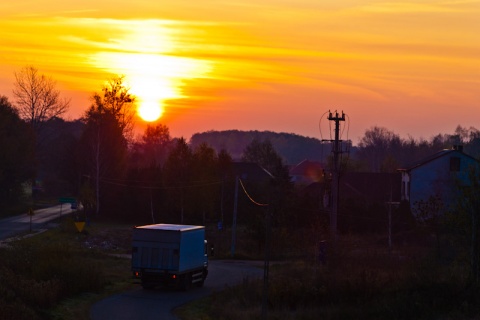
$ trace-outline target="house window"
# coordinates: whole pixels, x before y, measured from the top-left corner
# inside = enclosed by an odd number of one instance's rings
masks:
[[[450,160],[450,171],[455,172],[456,172],[460,171],[460,167],[461,159],[458,157],[451,157]]]

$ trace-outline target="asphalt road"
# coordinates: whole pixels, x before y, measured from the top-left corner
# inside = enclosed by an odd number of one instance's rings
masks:
[[[61,205],[35,210],[32,219],[32,231],[38,231],[45,228],[46,224],[51,221],[61,217],[72,212],[71,205],[67,203]],[[5,218],[0,220],[0,240],[4,240],[22,233],[29,232],[30,230],[30,216],[26,213],[21,215]]]
[[[206,296],[216,291],[221,291],[227,287],[240,283],[245,279],[263,277],[263,263],[247,261],[241,261],[221,260],[219,261],[210,261],[209,268],[209,273],[203,288],[192,287],[192,289],[186,292],[177,291],[161,288],[150,290],[144,290],[139,284],[137,289],[109,297],[94,304],[90,312],[90,319],[95,320],[115,319],[118,320],[134,320],[138,319],[147,320],[176,320],[172,313],[173,309],[186,303]]]

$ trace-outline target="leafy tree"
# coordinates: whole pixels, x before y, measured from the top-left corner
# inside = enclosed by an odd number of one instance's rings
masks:
[[[439,195],[431,195],[428,199],[424,200],[420,200],[414,203],[413,212],[416,216],[419,222],[424,225],[427,229],[431,230],[435,235],[437,246],[437,250],[440,255],[440,242],[441,228],[444,222],[443,219],[444,213],[445,213],[443,201]]]
[[[61,116],[68,110],[70,101],[66,99],[60,99],[60,91],[56,89],[56,82],[51,78],[39,73],[38,69],[32,66],[27,66],[15,73],[15,80],[13,92],[16,99],[16,107],[21,118],[29,122],[36,131],[47,121],[55,117]]]
[[[284,177],[286,172],[288,176],[288,171],[283,164],[283,160],[276,151],[270,141],[266,140],[262,142],[256,139],[255,139],[244,149],[242,160],[246,162],[250,162],[257,163],[269,172],[275,176]]]
[[[185,209],[189,201],[187,201],[187,196],[192,193],[187,193],[187,189],[192,179],[192,167],[193,155],[192,151],[184,138],[179,138],[175,143],[170,153],[167,158],[164,168],[165,186],[170,195],[169,199],[170,199],[173,210],[180,208],[180,223],[184,223],[185,215]]]
[[[293,184],[291,183],[288,168],[283,163],[282,159],[275,150],[269,140],[262,142],[255,139],[246,147],[243,156],[243,160],[249,162],[253,162],[258,164],[271,173],[273,176],[268,187],[268,192],[269,204],[268,209],[270,214],[275,218],[274,222],[281,224],[287,224],[289,212],[288,204],[293,191]]]
[[[215,149],[219,153],[223,148],[231,155],[233,159],[240,159],[245,148],[255,139],[260,141],[269,140],[277,152],[282,158],[286,164],[297,164],[306,159],[318,161],[324,161],[326,156],[330,155],[330,147],[322,143],[319,139],[307,137],[289,133],[278,133],[267,131],[249,131],[227,130],[225,131],[209,131],[192,135],[190,142],[191,147],[194,148],[204,142]]]
[[[95,186],[96,202],[96,213],[100,213],[100,198],[103,193],[108,204],[108,198],[112,199],[111,205],[119,202],[114,200],[113,195],[115,192],[114,184],[111,179],[118,179],[122,177],[126,166],[127,148],[127,142],[131,135],[135,111],[134,106],[135,97],[129,93],[129,89],[124,86],[123,81],[124,77],[120,76],[109,80],[106,85],[102,88],[103,95],[95,93],[92,98],[93,103],[86,113],[83,119],[86,125],[80,142],[82,159],[84,159],[82,169],[82,174],[87,175],[91,179]],[[108,183],[108,179],[111,185],[102,193],[100,189],[100,182]]]
[[[86,113],[84,120],[85,122],[85,129],[80,140],[79,157],[83,162],[81,166],[82,174],[90,178],[94,185],[96,197],[95,202],[97,215],[100,211],[100,198],[102,194],[100,187],[101,182],[112,182],[112,179],[120,179],[122,176],[127,154],[127,142],[123,134],[122,127],[117,118],[110,110],[94,104]],[[103,195],[113,194],[112,186],[113,182],[108,189],[104,190]]]
[[[9,101],[7,97],[0,95],[0,148],[2,151],[0,158],[0,207],[13,202],[22,194],[21,184],[33,177],[34,159],[34,142],[33,133],[28,125],[21,120],[17,112]]]
[[[168,149],[171,143],[171,139],[168,126],[160,124],[155,125],[157,126],[152,126],[148,125],[146,129],[142,138],[142,143],[143,155],[146,161],[149,165],[154,167],[163,165],[166,159]]]
[[[129,93],[129,89],[124,84],[124,76],[118,76],[109,80],[105,86],[102,89],[103,95],[96,93],[93,96],[94,107],[99,111],[105,111],[114,116],[120,127],[124,136],[128,139],[131,139],[134,122],[136,97]]]
[[[467,235],[469,239],[470,259],[470,263],[472,279],[472,283],[477,287],[480,283],[480,175],[479,166],[470,168],[468,184],[458,184],[460,192],[457,203],[457,207],[454,213],[455,217],[454,222],[459,222],[458,229],[463,230],[462,235],[463,236]]]
[[[233,180],[233,162],[232,157],[225,149],[221,149],[218,155],[218,178],[222,180],[221,188],[220,203],[220,207],[221,221],[224,221],[225,214],[226,190],[229,190],[228,182]]]
[[[66,121],[60,118],[54,118],[46,122],[38,137],[43,141],[40,148],[37,148],[37,157],[38,161],[37,168],[38,175],[42,182],[43,186],[43,194],[48,197],[69,196],[77,194],[79,185],[78,166],[77,168],[78,160],[76,150],[80,136],[84,128],[84,123],[80,120],[70,121]]]
[[[132,145],[130,152],[128,178],[128,192],[129,196],[124,207],[129,207],[136,211],[136,218],[142,217],[151,223],[155,223],[158,216],[158,212],[163,213],[167,210],[159,210],[165,202],[164,199],[166,193],[163,187],[163,166],[165,162],[172,143],[168,127],[162,124],[158,124],[154,126],[148,125],[141,139]]]
[[[202,211],[203,222],[204,224],[208,213],[213,214],[215,205],[216,196],[218,193],[218,187],[220,184],[220,180],[218,180],[218,158],[214,149],[205,143],[203,143],[195,149],[193,153],[193,171],[192,173],[195,178],[195,185],[198,185],[197,189],[194,193],[196,196],[198,204]]]
[[[87,180],[80,188],[78,198],[81,203],[82,203],[85,215],[89,215],[94,212],[95,212],[96,208],[96,198],[95,191],[92,187]]]

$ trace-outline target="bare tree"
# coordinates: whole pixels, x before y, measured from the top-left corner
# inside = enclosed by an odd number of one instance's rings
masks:
[[[365,136],[360,141],[358,145],[358,153],[357,157],[367,165],[372,172],[393,172],[398,168],[402,147],[402,140],[397,134],[383,127],[375,126],[365,131]]]
[[[21,118],[29,122],[35,130],[39,129],[43,123],[55,117],[59,117],[67,111],[69,106],[70,100],[66,99],[60,99],[60,91],[56,89],[56,82],[51,78],[39,73],[38,69],[32,66],[27,66],[15,73],[15,80],[13,92],[16,99],[16,107]]]

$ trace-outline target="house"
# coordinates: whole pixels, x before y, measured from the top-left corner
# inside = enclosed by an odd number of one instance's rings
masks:
[[[342,201],[354,201],[365,205],[378,204],[384,204],[390,202],[400,202],[400,185],[401,177],[400,173],[382,173],[360,172],[347,172],[340,177],[339,194]],[[309,197],[320,197],[324,208],[330,207],[331,202],[330,195],[330,181],[315,182],[307,186],[302,193]]]
[[[444,211],[455,205],[458,195],[458,184],[467,185],[469,180],[469,171],[473,168],[479,169],[479,162],[474,158],[464,153],[462,146],[454,146],[453,148],[440,151],[425,159],[419,161],[399,170],[402,176],[401,183],[401,200],[409,202],[411,210],[415,213],[415,209],[421,201],[426,201],[430,198],[434,197],[440,201]]]
[[[242,180],[259,183],[264,183],[269,181],[273,177],[271,173],[266,170],[256,163],[244,162],[232,162],[232,174]]]
[[[382,173],[360,172],[347,172],[340,180],[340,193],[343,198],[352,199],[356,199],[359,201],[363,201],[368,204],[376,203],[383,204],[390,202],[399,202],[400,198],[400,187],[401,175],[398,173]]]
[[[289,169],[289,173],[291,177],[292,182],[298,185],[308,185],[312,183],[321,181],[324,174],[324,168],[320,162],[307,160],[303,160],[303,161]]]
[[[339,196],[338,229],[342,232],[384,232],[387,224],[389,208],[395,208],[400,201],[401,173],[346,172],[340,176],[339,187]],[[327,220],[330,218],[332,208],[331,179],[325,181],[312,183],[302,190],[302,206],[314,210]]]

